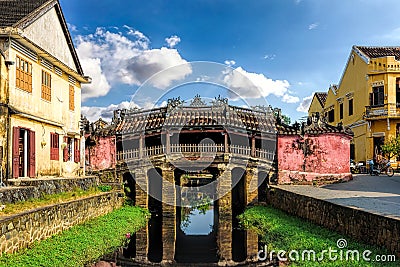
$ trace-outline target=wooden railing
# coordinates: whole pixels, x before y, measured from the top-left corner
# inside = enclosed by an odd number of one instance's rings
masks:
[[[117,153],[117,161],[132,160],[139,159],[145,156],[149,157],[162,155],[169,154],[173,155],[180,154],[221,154],[229,154],[242,156],[258,158],[270,161],[274,160],[274,152],[256,148],[252,154],[252,148],[247,146],[230,145],[227,147],[229,151],[225,151],[225,148],[223,144],[171,144],[169,153],[168,154],[165,146],[161,146],[146,147],[141,150],[137,149],[125,150]]]

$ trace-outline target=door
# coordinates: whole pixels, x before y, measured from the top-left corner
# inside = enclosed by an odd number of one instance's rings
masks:
[[[36,177],[36,164],[35,141],[35,132],[30,130],[19,127],[13,127],[12,155],[12,178],[25,177],[27,176],[32,177]]]

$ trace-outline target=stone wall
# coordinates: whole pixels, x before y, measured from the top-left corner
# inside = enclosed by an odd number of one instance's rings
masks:
[[[277,148],[278,168],[278,184],[291,184],[295,183],[302,184],[310,184],[314,181],[326,181],[349,180],[352,178],[350,171],[350,144],[351,136],[341,133],[322,133],[324,134],[310,135],[307,134],[303,136],[297,135],[279,135]]]
[[[15,215],[0,218],[0,253],[13,253],[22,248],[26,248],[34,242],[48,238],[65,230],[73,226],[84,222],[88,220],[108,213],[122,206],[123,199],[118,197],[118,193],[113,192],[109,193],[105,193],[95,196],[60,204],[40,208]]]
[[[98,177],[93,176],[86,177],[64,178],[53,178],[49,179],[45,178],[41,179],[11,179],[7,181],[11,187],[4,188],[0,188],[0,203],[3,204],[10,203],[14,203],[27,200],[31,198],[39,198],[43,194],[58,194],[58,193],[71,191],[79,188],[83,190],[87,190],[92,187],[96,187],[99,183]]]
[[[288,213],[302,218],[337,232],[354,238],[362,242],[387,248],[391,252],[400,256],[400,220],[366,212],[361,210],[339,205],[322,200],[290,192],[280,188],[273,187],[268,193],[268,202],[274,207],[282,210]]]

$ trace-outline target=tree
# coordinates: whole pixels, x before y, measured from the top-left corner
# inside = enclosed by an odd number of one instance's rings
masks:
[[[390,137],[381,147],[381,149],[384,156],[388,157],[388,159],[390,159],[394,157],[398,157],[400,154],[400,136],[399,134],[396,138]]]

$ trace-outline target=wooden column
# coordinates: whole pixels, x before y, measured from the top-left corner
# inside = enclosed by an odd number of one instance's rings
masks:
[[[163,213],[162,229],[163,255],[162,263],[170,263],[174,261],[175,252],[176,232],[176,193],[174,171],[172,168],[164,168],[162,171],[163,178],[162,193],[162,197],[163,201],[162,205]]]
[[[254,134],[251,138],[251,156],[253,157],[257,156],[255,154],[255,137]]]
[[[224,132],[224,151],[225,153],[229,153],[229,149],[228,138],[228,133],[226,132]]]
[[[232,261],[232,214],[231,203],[232,197],[231,193],[232,185],[231,170],[225,170],[218,179],[218,194],[223,194],[224,192],[228,192],[223,196],[219,195],[220,197],[218,202],[219,212],[219,227],[218,231],[217,240],[218,247],[220,260],[222,263]]]
[[[143,157],[143,150],[144,140],[144,136],[141,134],[139,138],[139,159],[142,159]]]
[[[168,131],[167,130],[165,134],[166,142],[166,153],[168,156],[171,152],[171,148],[170,137],[170,132]]]

